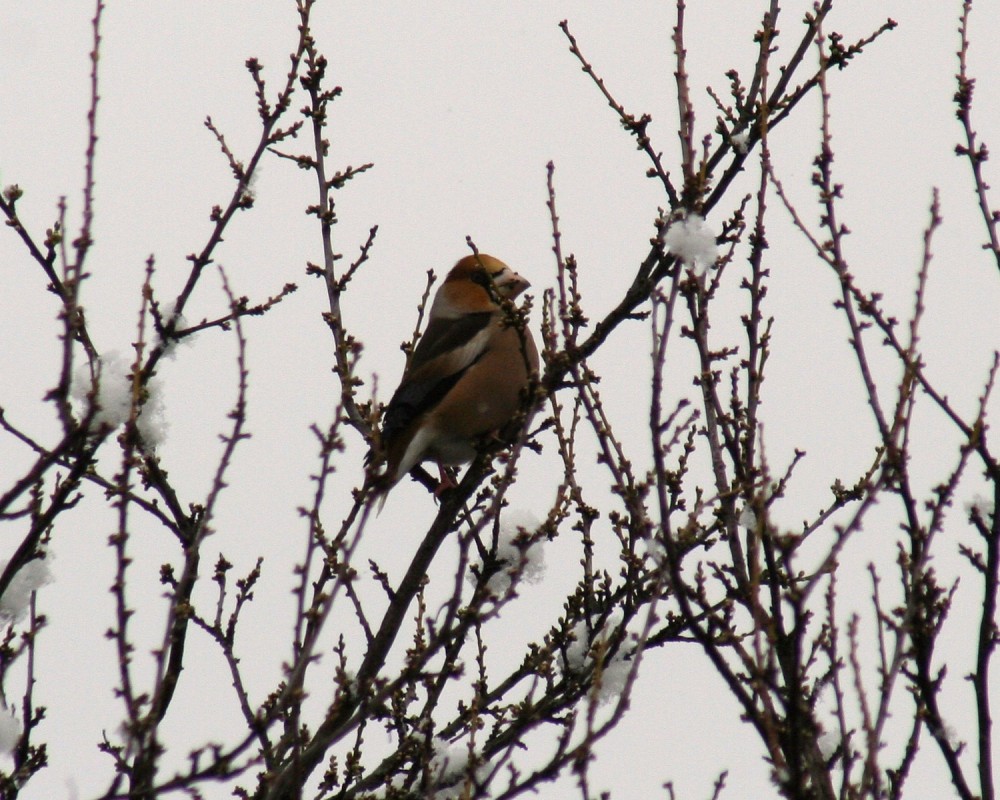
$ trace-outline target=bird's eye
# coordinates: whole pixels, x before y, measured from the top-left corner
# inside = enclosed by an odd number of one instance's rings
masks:
[[[473,282],[485,288],[489,287],[491,283],[491,278],[485,270],[480,269],[473,272],[471,279]]]

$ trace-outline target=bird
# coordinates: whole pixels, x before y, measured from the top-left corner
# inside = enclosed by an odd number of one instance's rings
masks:
[[[418,341],[397,388],[384,411],[378,445],[385,469],[375,478],[380,510],[388,491],[422,461],[436,460],[442,480],[435,494],[455,485],[444,468],[472,461],[484,437],[502,437],[522,406],[524,391],[538,371],[538,352],[530,331],[512,323],[498,301],[515,298],[531,284],[497,258],[480,252],[459,259],[438,289],[431,306],[425,331]]]

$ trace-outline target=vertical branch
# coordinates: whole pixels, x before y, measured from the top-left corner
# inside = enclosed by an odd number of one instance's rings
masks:
[[[825,45],[826,41],[821,24],[817,26],[816,41],[820,62],[819,76],[818,80],[821,104],[821,134],[820,153],[814,160],[815,171],[812,182],[818,187],[820,204],[823,210],[821,225],[829,232],[828,262],[838,275],[841,283],[841,300],[839,304],[847,320],[851,333],[851,343],[867,391],[868,401],[878,428],[880,437],[888,448],[896,449],[896,444],[880,402],[877,387],[868,361],[863,334],[863,327],[858,320],[851,291],[851,280],[844,251],[844,239],[850,230],[838,221],[837,202],[844,188],[833,180],[832,167],[834,159],[831,127],[830,96],[827,84],[827,68],[830,58]],[[898,463],[898,452],[888,453],[888,460],[893,464]]]
[[[87,143],[85,148],[82,223],[79,233],[72,243],[76,255],[72,261],[66,258],[65,244],[62,233],[65,229],[65,200],[60,200],[60,223],[55,236],[49,235],[49,240],[57,239],[62,248],[64,271],[62,283],[64,289],[62,297],[65,333],[62,368],[58,392],[54,395],[67,434],[72,427],[68,396],[72,371],[72,341],[79,341],[85,350],[93,377],[99,356],[88,334],[83,309],[78,303],[86,258],[93,243],[92,228],[94,213],[95,164],[98,138],[97,133],[97,115],[100,98],[98,81],[101,39],[101,23],[105,6],[103,0],[96,0],[92,22],[92,44],[90,52],[89,99],[87,114]]]
[[[985,558],[972,559],[974,565],[979,566],[983,581],[983,600],[976,645],[976,660],[975,671],[971,677],[976,700],[979,784],[983,800],[992,800],[996,797],[993,772],[993,760],[994,750],[992,732],[990,668],[998,643],[997,616],[997,601],[1000,588],[1000,480],[994,478],[993,485],[992,508],[985,515],[981,509],[973,508],[973,521],[985,543]]]
[[[972,7],[972,0],[964,0],[959,28],[960,48],[957,54],[959,59],[959,71],[956,77],[958,86],[954,98],[957,108],[956,114],[964,132],[964,143],[956,145],[955,150],[957,155],[966,159],[970,165],[980,213],[986,227],[989,241],[982,248],[992,253],[996,265],[1000,270],[1000,233],[997,228],[1000,221],[1000,211],[991,208],[988,193],[989,187],[983,174],[983,165],[989,157],[989,151],[985,143],[980,143],[972,121],[972,111],[975,79],[969,76],[967,59],[970,47],[969,34],[969,18]]]
[[[97,114],[99,98],[98,89],[98,66],[101,38],[100,25],[104,7],[104,0],[96,0],[95,12],[92,20],[93,44],[89,56],[91,64],[90,81],[90,95],[91,99],[87,114],[87,144],[85,162],[85,178],[83,192],[83,220],[80,233],[73,243],[76,253],[75,270],[77,277],[82,275],[84,262],[92,242],[92,227],[94,212],[93,203],[95,180],[94,170],[97,141]]]
[[[675,69],[674,74],[678,107],[678,135],[680,140],[682,169],[684,175],[683,204],[686,208],[693,209],[700,198],[702,187],[697,186],[695,164],[694,127],[695,117],[690,95],[686,65],[687,52],[684,41],[685,0],[676,0],[676,18],[673,30],[673,42],[675,61]]]
[[[766,16],[760,32],[760,47],[756,69],[748,96],[751,102],[758,92],[761,99],[754,121],[761,140],[760,173],[756,197],[756,209],[753,229],[750,234],[750,281],[743,280],[742,287],[749,292],[749,312],[741,318],[747,335],[747,355],[745,366],[747,384],[746,417],[742,449],[745,474],[752,479],[756,471],[758,418],[764,367],[768,352],[770,324],[762,335],[760,328],[763,318],[761,307],[765,295],[763,257],[768,246],[765,224],[767,201],[768,175],[770,171],[770,150],[768,135],[770,110],[767,101],[769,86],[769,64],[772,51],[771,43],[779,9],[775,0]]]
[[[111,631],[117,651],[119,678],[118,690],[125,707],[126,719],[124,730],[127,746],[127,756],[134,756],[137,766],[148,753],[144,722],[144,697],[135,690],[132,671],[133,647],[129,630],[129,622],[135,611],[129,607],[126,590],[128,569],[133,559],[128,555],[129,532],[129,513],[132,490],[132,475],[137,463],[136,451],[137,443],[135,424],[138,408],[138,398],[133,391],[131,398],[127,435],[123,439],[120,471],[115,477],[115,497],[114,504],[117,514],[117,529],[108,539],[115,555],[116,573],[111,589],[115,604],[116,621]],[[132,788],[145,797],[153,776],[149,775],[147,781],[134,772],[129,776],[133,779]],[[113,375],[110,368],[103,365],[98,376],[98,385],[104,381],[122,380],[123,376]],[[142,355],[140,347],[138,357]]]
[[[342,92],[342,87],[324,88],[328,59],[318,51],[310,29],[309,16],[314,0],[299,0],[300,28],[303,36],[306,70],[301,82],[311,101],[305,113],[312,128],[312,155],[298,157],[297,162],[311,167],[316,179],[318,201],[308,210],[319,219],[322,251],[322,266],[315,269],[325,280],[330,310],[325,317],[334,338],[336,369],[341,385],[343,409],[350,423],[367,439],[371,437],[372,427],[357,405],[355,393],[360,381],[352,374],[352,366],[361,348],[344,326],[341,297],[354,273],[367,259],[378,228],[372,227],[358,259],[338,279],[335,264],[341,257],[334,249],[332,231],[337,220],[333,192],[355,176],[371,168],[371,163],[330,175],[327,163],[330,144],[325,131],[329,121],[329,106]]]
[[[549,212],[552,241],[552,251],[555,257],[556,274],[555,311],[552,315],[552,337],[546,337],[544,356],[548,364],[560,357],[579,382],[577,360],[578,332],[588,323],[582,308],[577,279],[577,266],[574,256],[564,257],[562,250],[562,234],[559,226],[554,181],[554,163],[549,161],[546,168],[547,207]],[[579,519],[576,526],[581,535],[583,550],[582,564],[583,570],[584,601],[588,614],[593,613],[594,565],[593,561],[594,549],[592,526],[600,513],[585,501],[583,490],[576,477],[576,439],[583,400],[582,390],[574,396],[572,418],[567,428],[562,418],[562,406],[554,392],[548,393],[564,477],[563,484],[568,490]],[[562,340],[562,353],[558,354],[557,318]],[[569,37],[568,29],[563,22],[563,29]],[[578,58],[582,58],[578,50],[574,50]],[[570,35],[573,48],[577,45]]]

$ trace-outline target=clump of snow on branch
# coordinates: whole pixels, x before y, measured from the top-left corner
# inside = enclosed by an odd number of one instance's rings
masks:
[[[113,431],[126,423],[130,417],[133,400],[132,367],[118,351],[110,351],[99,358],[97,376],[92,380],[89,364],[82,364],[77,369],[72,379],[71,396],[83,413],[89,413],[91,401],[96,404],[91,423],[91,431],[106,428]],[[146,383],[146,397],[140,409],[136,424],[144,443],[151,448],[158,446],[165,438],[167,424],[164,418],[162,383],[158,378],[154,377]]]
[[[991,519],[995,510],[993,500],[981,494],[977,494],[970,501],[966,502],[965,507],[967,514],[971,515],[974,513],[978,514],[982,519],[987,520]]]
[[[137,420],[137,426],[144,442],[151,448],[155,448],[164,441],[169,426],[165,418],[164,396],[161,379],[154,376],[147,383],[147,389],[148,395]]]
[[[0,754],[11,754],[21,737],[22,727],[20,722],[14,715],[10,709],[4,708],[0,710]]]
[[[0,619],[16,622],[23,618],[28,610],[31,594],[53,580],[49,565],[52,557],[49,553],[45,558],[36,558],[21,567],[14,576],[11,582],[0,599]],[[6,567],[9,560],[2,560],[0,564],[0,574]]]
[[[188,327],[186,316],[176,311],[176,303],[172,301],[168,303],[161,303],[160,312],[162,323],[165,328],[172,320],[174,323],[174,331],[182,331]],[[160,341],[163,348],[163,357],[172,360],[176,358],[179,346],[190,347],[194,344],[195,335],[188,335],[181,339],[173,338],[165,341],[161,339]]]
[[[738,522],[740,527],[753,531],[757,530],[757,518],[755,513],[750,506],[744,506],[740,514]]]
[[[442,738],[435,738],[432,743],[433,754],[429,764],[429,770],[438,784],[450,782],[455,779],[466,770],[469,759],[469,752],[468,743],[462,742],[452,743]]]
[[[624,623],[624,611],[616,607],[601,624],[598,617],[593,617],[589,626],[587,620],[582,620],[575,625],[572,632],[573,639],[566,649],[566,670],[575,673],[581,673],[601,659],[596,698],[599,705],[618,699],[624,691],[635,663],[638,639],[634,633],[627,633],[615,653],[609,657],[607,653],[613,639]]]
[[[749,131],[743,131],[738,133],[733,134],[730,138],[731,143],[738,153],[745,154],[748,152],[749,136]]]
[[[817,739],[817,746],[823,758],[828,761],[834,758],[840,743],[840,735],[837,731],[831,730],[824,730]]]
[[[115,430],[129,419],[132,396],[130,376],[131,368],[117,351],[112,351],[99,358],[97,371],[92,381],[89,364],[84,363],[78,366],[73,377],[71,395],[85,412],[90,410],[90,402],[96,405],[91,423],[92,430],[105,427]]]
[[[544,551],[540,540],[531,541],[532,534],[536,532],[541,523],[535,515],[525,509],[509,509],[501,516],[495,556],[500,569],[490,576],[486,587],[495,598],[506,597],[516,582],[522,580],[534,584],[542,579],[545,570]],[[474,585],[486,567],[480,559],[473,564],[474,570],[468,574],[468,580]]]
[[[960,748],[962,743],[961,738],[955,728],[948,724],[941,726],[928,725],[928,729],[930,733],[934,738],[944,742],[954,749]]]
[[[451,742],[442,738],[433,738],[432,743],[432,754],[427,768],[432,781],[431,785],[437,789],[432,796],[434,800],[458,800],[466,796],[466,779],[469,769],[470,752],[468,741]],[[477,766],[473,771],[473,778],[477,781],[486,781],[491,769],[489,762],[485,761]]]
[[[637,540],[635,546],[635,552],[638,557],[644,560],[649,559],[657,566],[662,567],[666,565],[666,551],[662,541],[659,540],[655,534],[650,534],[645,538]]]
[[[704,274],[707,269],[714,264],[718,254],[715,235],[707,226],[704,219],[698,214],[690,213],[673,221],[665,235],[664,243],[668,251],[674,255],[698,275]]]

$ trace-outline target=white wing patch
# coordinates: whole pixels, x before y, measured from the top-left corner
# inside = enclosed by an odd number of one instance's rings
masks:
[[[426,450],[433,441],[436,432],[430,426],[425,424],[420,427],[414,435],[400,461],[397,471],[397,480],[406,474],[421,461]]]
[[[492,335],[492,325],[488,325],[476,334],[465,344],[450,351],[446,357],[450,373],[460,372],[477,360],[485,350],[488,341]]]

